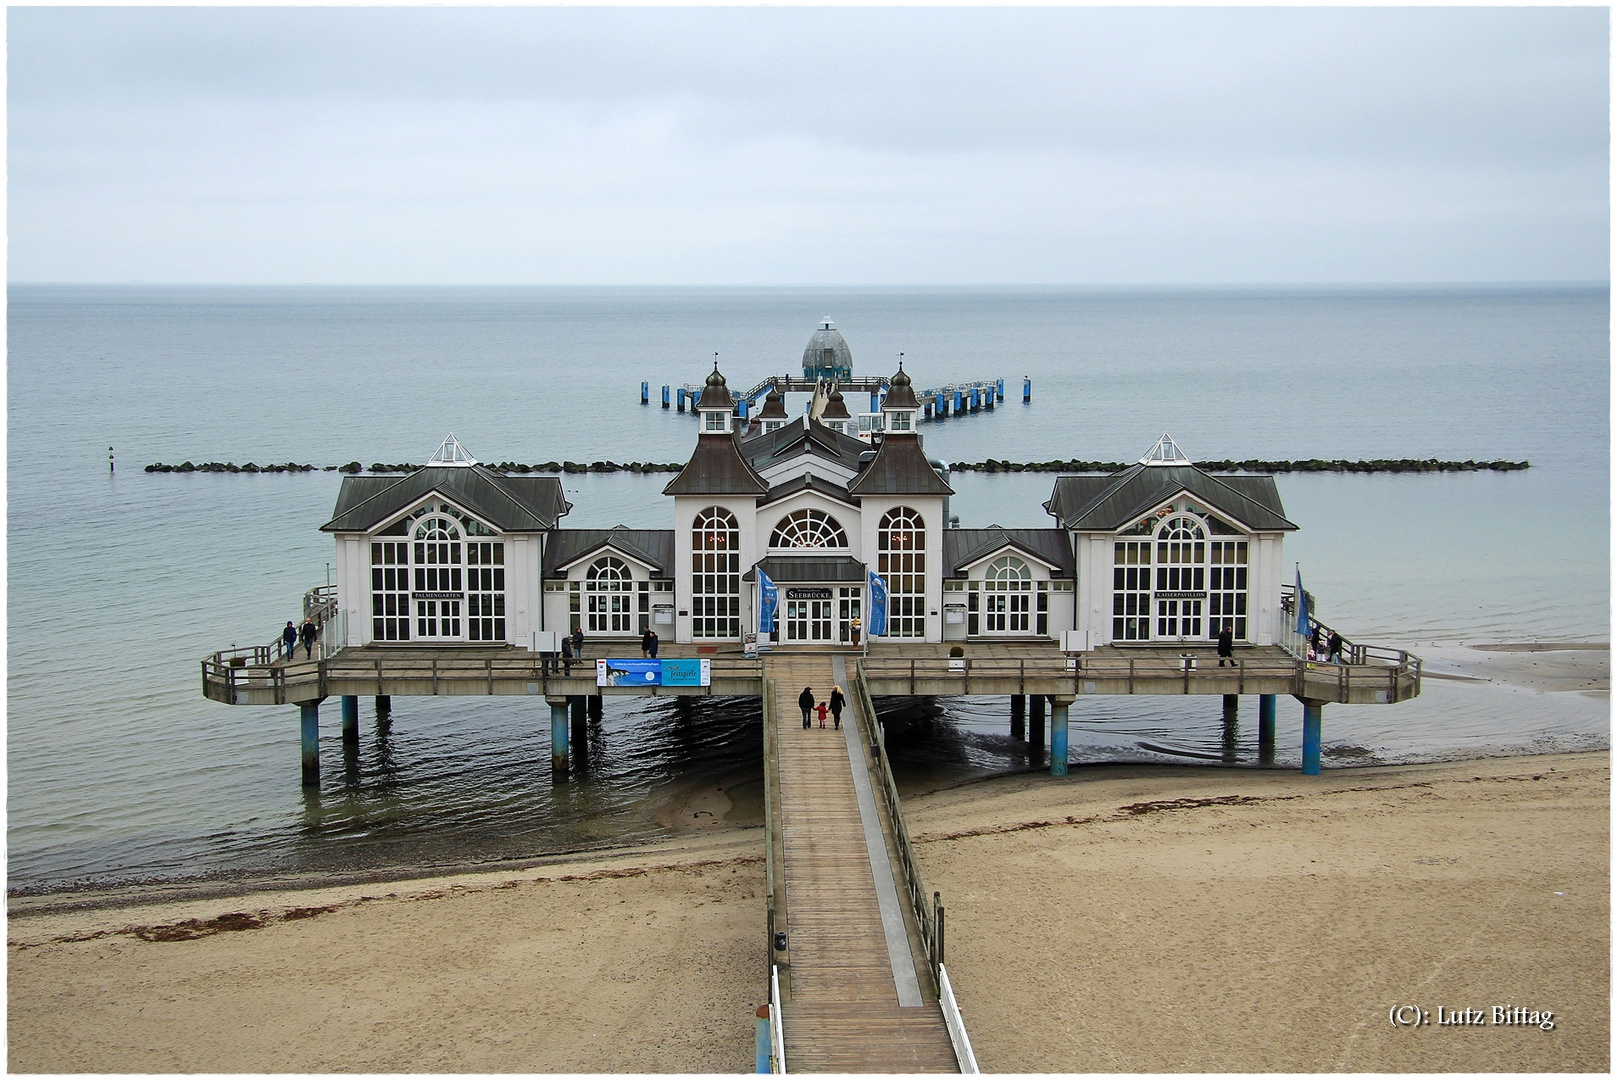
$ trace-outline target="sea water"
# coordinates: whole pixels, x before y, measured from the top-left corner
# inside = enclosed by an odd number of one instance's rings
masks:
[[[1473,644],[1543,640],[1607,641],[1609,624],[1609,306],[1605,287],[1358,289],[685,289],[12,287],[8,312],[8,882],[13,891],[115,881],[462,864],[663,836],[690,788],[720,783],[754,817],[760,745],[754,704],[609,699],[572,780],[551,784],[547,711],[527,700],[396,698],[391,734],[376,731],[364,698],[359,753],[345,756],[335,722],[324,722],[321,793],[299,790],[296,710],[218,706],[201,698],[199,658],[219,648],[268,641],[327,572],[338,474],[144,474],[146,462],[422,462],[450,430],[482,460],[683,461],[696,438],[693,419],[657,406],[661,384],[701,381],[716,357],[734,389],[798,369],[804,341],[825,314],[848,336],[858,374],[891,373],[901,352],[918,385],[1004,377],[1007,400],[996,411],[922,424],[928,455],[946,460],[1133,460],[1167,430],[1192,457],[1530,459],[1527,472],[1399,475],[1284,474],[1277,479],[1288,516],[1302,527],[1285,544],[1326,620],[1355,638],[1441,658]],[[1605,696],[1546,694],[1430,679],[1414,703],[1326,709],[1326,766],[1603,747],[1610,743]],[[1255,725],[1224,731],[1216,698],[1106,698],[1073,705],[1073,761],[1255,761]],[[944,700],[928,711],[894,701],[892,751],[911,787],[1040,764],[1010,739],[1004,698]],[[667,476],[565,475],[570,527],[668,527]],[[1047,526],[1051,475],[954,473],[962,525]],[[1278,765],[1296,767],[1298,722],[1283,701]],[[1022,376],[1033,378],[1033,402],[1019,401]],[[652,383],[653,405],[639,405],[640,381]]]

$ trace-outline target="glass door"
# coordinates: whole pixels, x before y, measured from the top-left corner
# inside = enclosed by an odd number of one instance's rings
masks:
[[[838,607],[838,633],[837,640],[841,643],[848,644],[852,642],[852,620],[861,618],[861,589],[842,586],[839,590]]]
[[[810,600],[810,640],[814,642],[830,642],[832,638],[831,624],[833,601],[829,599]]]
[[[786,639],[791,642],[800,642],[808,640],[809,628],[809,601],[788,599],[786,606],[787,610],[786,621]]]

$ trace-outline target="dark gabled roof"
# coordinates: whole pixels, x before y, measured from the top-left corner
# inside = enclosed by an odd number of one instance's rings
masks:
[[[1169,466],[1137,464],[1104,479],[1104,485],[1096,485],[1094,477],[1059,477],[1051,500],[1046,505],[1064,528],[1082,531],[1110,531],[1127,527],[1136,519],[1183,489],[1211,508],[1254,530],[1294,531],[1298,527],[1286,518],[1272,476],[1215,476],[1192,465]]]
[[[769,485],[746,461],[740,449],[739,439],[733,434],[698,435],[697,447],[683,469],[663,490],[665,495],[761,495],[769,490]]]
[[[887,434],[882,440],[873,459],[861,474],[849,484],[848,491],[854,495],[952,495],[953,490],[929,463],[916,436]]]
[[[944,558],[948,576],[963,577],[968,567],[990,554],[1009,546],[1056,568],[1053,576],[1059,578],[1073,578],[1077,575],[1068,532],[1061,529],[1007,529],[997,526],[978,529],[944,529]]]
[[[481,466],[428,466],[401,478],[348,476],[343,479],[333,519],[320,528],[326,532],[367,532],[433,493],[440,495],[488,525],[503,532],[531,532],[551,529],[570,507],[564,497],[560,479],[554,476],[505,476]]]
[[[849,556],[768,556],[757,564],[775,583],[865,582],[865,565]],[[751,581],[756,579],[755,571],[749,568],[742,580]]]
[[[805,473],[784,481],[769,489],[768,493],[756,502],[759,507],[765,506],[805,491],[811,491],[852,506],[858,507],[860,503],[858,499],[849,495],[847,487],[811,473]]]
[[[859,455],[869,449],[863,441],[830,428],[824,424],[805,417],[800,417],[774,430],[746,437],[741,444],[741,451],[755,469],[763,470],[777,463],[806,454],[812,454],[836,463],[854,472],[860,470]]]
[[[663,576],[672,577],[675,558],[674,530],[634,530],[618,527],[609,530],[593,529],[559,529],[554,531],[548,540],[541,572],[544,578],[559,577],[564,569],[606,548],[611,548],[652,567]]]

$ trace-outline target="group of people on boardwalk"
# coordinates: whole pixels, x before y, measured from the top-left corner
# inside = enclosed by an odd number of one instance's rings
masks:
[[[289,661],[295,658],[295,652],[300,639],[305,648],[306,659],[312,658],[312,649],[318,635],[318,630],[312,618],[306,618],[301,629],[290,619],[281,633],[281,650],[282,658]]]
[[[811,728],[811,717],[817,715],[820,728],[825,728],[827,712],[833,717],[834,728],[839,730],[842,712],[846,705],[846,698],[840,686],[833,686],[831,693],[826,701],[817,701],[812,687],[805,687],[799,697],[798,703],[802,712],[802,725],[805,730]]]

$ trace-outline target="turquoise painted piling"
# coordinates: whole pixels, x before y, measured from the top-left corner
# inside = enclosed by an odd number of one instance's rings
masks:
[[[319,740],[318,702],[300,703],[301,730],[302,782],[304,787],[318,787],[320,778],[319,757]]]
[[[359,711],[357,695],[341,695],[342,734],[345,743],[357,743],[359,739],[358,720]]]
[[[985,388],[984,393],[984,409],[991,411],[995,408],[996,394],[994,387],[990,386]]]
[[[1320,776],[1321,763],[1322,704],[1304,701],[1303,736],[1303,762],[1302,771],[1304,775]]]
[[[642,381],[641,388],[641,403],[644,405],[649,403],[649,381]]]
[[[1065,777],[1068,771],[1068,727],[1069,705],[1061,703],[1053,703],[1051,711],[1051,765],[1050,772],[1053,777]]]
[[[1259,735],[1260,763],[1272,764],[1276,739],[1276,695],[1268,694],[1259,696]]]
[[[677,389],[677,411],[681,413],[686,412],[686,402],[687,390],[682,386]]]
[[[1003,401],[1004,397],[1004,379],[1001,377],[996,380],[996,393],[998,400]]]
[[[1029,403],[1031,399],[1031,380],[1029,376],[1024,376],[1023,392],[1022,399],[1024,403]]]
[[[553,771],[563,773],[569,770],[569,723],[567,702],[550,702],[552,727],[552,761]]]
[[[770,1006],[766,1004],[757,1007],[756,1014],[755,1045],[755,1072],[759,1074],[768,1074],[772,1072],[771,1059]]]
[[[661,407],[666,410],[670,408],[670,385],[664,384],[661,390]]]
[[[879,411],[878,393],[876,391],[872,391],[870,395],[870,412],[874,413]]]
[[[953,412],[957,417],[962,412],[964,400],[962,391],[957,390],[954,395]]]
[[[981,406],[981,394],[979,388],[975,387],[971,388],[970,403],[970,411],[975,412],[980,410]]]

